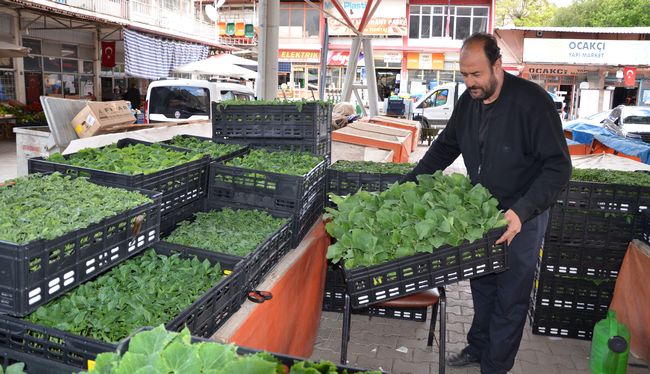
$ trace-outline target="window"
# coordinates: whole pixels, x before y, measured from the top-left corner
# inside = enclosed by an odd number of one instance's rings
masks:
[[[425,39],[439,37],[450,37],[454,39],[460,40],[464,39],[475,32],[487,32],[488,11],[488,7],[480,6],[456,6],[422,5],[420,6],[412,6],[410,9],[409,22],[409,38],[418,39]]]
[[[15,86],[14,71],[0,71],[0,102],[9,100],[11,99],[15,99]]]
[[[226,100],[244,100],[249,101],[255,99],[249,94],[235,91],[225,90],[221,90],[220,92],[221,96],[221,100],[225,101]]]
[[[293,39],[312,38],[318,38],[320,30],[320,16],[319,11],[310,7],[303,3],[281,3],[281,7],[280,11],[282,15],[280,18],[280,37]]]

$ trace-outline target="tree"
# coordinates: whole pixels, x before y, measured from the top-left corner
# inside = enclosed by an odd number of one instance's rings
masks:
[[[497,0],[496,9],[496,26],[527,26],[531,27],[540,26],[548,26],[550,21],[555,15],[557,8],[546,0]]]
[[[578,0],[568,7],[558,9],[550,25],[568,27],[572,26],[591,27],[623,27],[650,26],[650,2],[647,0]]]

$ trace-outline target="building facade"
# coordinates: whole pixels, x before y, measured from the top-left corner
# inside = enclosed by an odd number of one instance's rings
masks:
[[[492,32],[494,16],[494,0],[383,0],[364,30],[364,35],[371,37],[379,99],[383,100],[392,93],[407,92],[414,94],[424,93],[429,88],[441,83],[461,80],[458,66],[459,52],[463,39],[477,31]],[[334,18],[342,19],[341,15],[329,0],[318,4],[326,12],[322,13],[302,2],[281,2],[279,69],[279,82],[285,84],[284,95],[288,93],[293,97],[311,97],[313,91],[317,93],[318,77],[321,72],[321,60],[325,60],[326,71],[325,90],[327,96],[336,99],[342,88],[354,33]],[[366,0],[348,0],[340,3],[349,19],[358,26],[366,9]],[[358,83],[369,79],[365,72],[364,59],[360,58],[355,76]]]
[[[40,95],[70,98],[94,97],[100,100],[111,100],[119,97],[133,84],[144,94],[150,80],[171,75],[171,68],[184,63],[207,57],[210,52],[239,50],[241,45],[254,45],[256,39],[253,18],[246,8],[254,9],[254,3],[233,5],[224,10],[220,19],[210,20],[203,7],[213,1],[173,0],[160,1],[148,0],[76,0],[34,1],[0,0],[0,40],[29,47],[31,51],[29,57],[0,59],[0,84],[1,96],[4,100],[13,99],[29,104],[38,103]],[[244,33],[239,36],[239,22]],[[233,33],[227,30],[232,22]]]
[[[650,27],[610,28],[563,28],[542,27],[538,28],[510,28],[496,29],[495,34],[504,53],[504,65],[520,74],[525,78],[537,83],[550,92],[555,93],[564,98],[567,118],[583,117],[621,105],[643,105],[650,106]]]

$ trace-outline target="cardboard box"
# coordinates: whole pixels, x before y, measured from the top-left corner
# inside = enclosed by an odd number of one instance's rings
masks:
[[[108,102],[88,102],[86,106],[71,120],[71,125],[80,138],[90,137],[108,131],[114,127],[127,125],[135,123],[136,119],[132,114],[127,101],[112,101]]]

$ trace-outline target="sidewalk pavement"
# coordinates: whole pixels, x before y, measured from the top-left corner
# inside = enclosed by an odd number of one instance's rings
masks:
[[[427,322],[420,322],[356,315],[352,315],[351,336],[348,348],[348,366],[378,370],[396,374],[438,374],[438,362],[439,322],[436,326],[436,335],[432,349],[426,346],[430,317],[430,309]],[[518,354],[511,374],[589,374],[589,361],[591,342],[583,340],[559,338],[532,334],[532,328],[527,322]],[[466,335],[471,325],[473,310],[469,281],[464,281],[446,287],[447,303],[447,335],[446,352],[451,353],[460,351],[466,344]],[[330,360],[339,363],[342,325],[342,313],[323,312],[317,338],[311,358]],[[650,373],[646,363],[630,356],[630,363],[644,367],[628,366],[627,374]],[[447,374],[480,374],[479,368],[475,366],[467,368],[446,368]]]

